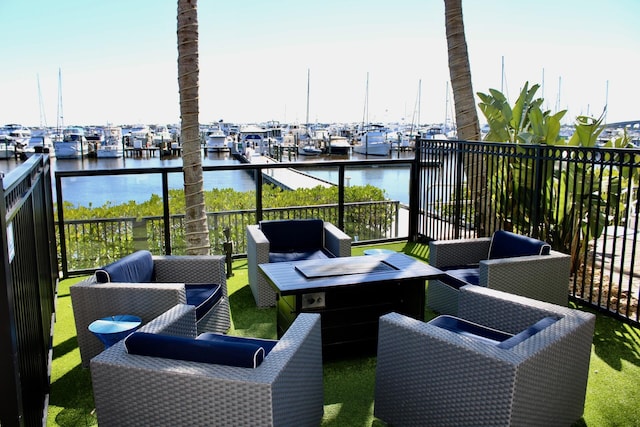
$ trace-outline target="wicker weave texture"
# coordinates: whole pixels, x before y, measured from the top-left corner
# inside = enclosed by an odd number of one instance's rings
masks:
[[[269,241],[260,229],[258,225],[249,225],[247,228],[247,255],[249,284],[255,299],[257,306],[262,308],[274,306],[276,301],[276,293],[263,275],[259,270],[258,265],[269,262]],[[331,223],[324,222],[324,243],[325,249],[337,257],[344,257],[351,256],[351,238]]]
[[[430,253],[429,264],[437,268],[475,264],[479,265],[480,286],[507,292],[560,305],[567,305],[568,293],[570,266],[570,256],[553,250],[549,255],[539,255],[487,260],[490,242],[490,238],[480,238],[430,242]],[[430,280],[427,288],[426,303],[429,308],[439,313],[457,315],[459,291],[439,280]]]
[[[223,256],[155,256],[154,261],[154,272],[156,276],[156,283],[97,283],[93,276],[70,287],[71,296],[78,342],[83,366],[88,368],[90,359],[104,350],[104,346],[88,329],[89,324],[95,320],[103,317],[121,314],[130,314],[139,316],[145,324],[178,304],[186,304],[185,283],[216,283],[221,285],[223,293],[221,300],[200,320],[198,327],[200,331],[227,332],[230,326],[230,315],[226,284],[225,261]]]
[[[460,317],[492,327],[515,333],[550,314],[562,317],[559,321],[511,349],[503,349],[394,313],[382,317],[380,321],[375,397],[375,415],[386,422],[398,426],[412,425],[449,426],[454,425],[485,426],[518,425],[544,426],[570,425],[582,416],[583,411],[595,318],[592,314],[476,286],[464,286],[460,292]]]
[[[320,316],[316,314],[301,314],[260,366],[256,369],[240,368],[126,354],[122,341],[102,353],[91,361],[91,370],[98,421],[101,426],[157,426],[161,425],[184,426],[319,426],[323,413],[323,397]],[[179,305],[147,325],[144,330],[179,332],[190,337],[194,332],[193,307]]]

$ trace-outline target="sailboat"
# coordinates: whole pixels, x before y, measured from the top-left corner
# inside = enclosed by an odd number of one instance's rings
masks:
[[[367,72],[367,78],[365,100],[365,104],[362,128],[356,143],[353,146],[353,151],[360,154],[382,156],[389,156],[391,149],[391,144],[386,138],[386,132],[384,126],[377,124],[370,124],[368,120],[368,101],[369,75]]]
[[[298,154],[308,156],[315,156],[321,154],[322,150],[315,146],[315,145],[309,134],[309,104],[310,82],[310,71],[308,68],[307,89],[306,116],[305,132],[304,136],[298,139]]]
[[[76,159],[81,158],[88,154],[88,146],[83,127],[75,126],[64,128],[62,108],[62,88],[61,71],[59,68],[58,95],[58,110],[57,133],[54,143],[54,147],[57,159]]]

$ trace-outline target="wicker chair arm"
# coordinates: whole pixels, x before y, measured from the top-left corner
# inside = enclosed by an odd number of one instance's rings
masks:
[[[439,268],[451,266],[456,266],[476,264],[481,260],[487,259],[491,242],[491,238],[485,238],[464,239],[433,241],[429,243],[429,264]]]
[[[337,257],[346,257],[351,256],[351,244],[352,240],[351,237],[331,223],[324,221],[324,245],[325,249]]]
[[[213,283],[223,285],[224,295],[227,296],[226,282],[225,257],[220,255],[203,255],[199,256],[153,256],[155,279],[156,282],[204,283]]]

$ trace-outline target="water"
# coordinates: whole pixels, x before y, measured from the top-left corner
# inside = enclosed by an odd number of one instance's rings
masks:
[[[139,203],[149,200],[153,194],[162,195],[162,183],[160,174],[123,175],[65,178],[62,182],[63,200],[77,206],[97,207],[107,204],[115,205],[132,201]],[[373,185],[384,190],[388,198],[409,204],[409,166],[397,167],[389,167],[345,168],[346,185]],[[182,167],[182,158],[161,158],[157,157],[105,159],[88,158],[80,160],[60,159],[52,159],[52,168],[54,172],[59,171],[84,169],[85,170],[141,168]],[[249,191],[255,189],[255,182],[245,170],[208,172],[203,175],[205,190],[216,188],[232,188],[238,191]],[[239,164],[229,153],[208,153],[203,158],[203,166],[216,165]],[[308,174],[338,184],[338,169],[315,168],[303,170]],[[298,156],[295,162],[322,161],[352,159],[364,159],[364,156],[353,154],[349,156]],[[181,172],[169,175],[169,189],[183,189],[183,176]],[[414,153],[394,153],[394,158],[410,158]],[[368,159],[377,159],[371,155]]]

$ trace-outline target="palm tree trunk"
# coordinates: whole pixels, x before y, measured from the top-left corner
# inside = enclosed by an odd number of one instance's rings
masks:
[[[454,100],[458,139],[466,141],[480,141],[481,136],[472,83],[470,67],[464,28],[462,10],[462,0],[444,0],[445,6],[445,20],[450,76]],[[469,183],[467,187],[470,191],[469,197],[474,201],[475,225],[479,236],[484,236],[488,231],[485,223],[488,216],[484,214],[484,210],[488,205],[486,201],[486,169],[481,154],[467,153],[463,159],[465,174]],[[464,200],[467,195],[460,195]]]
[[[177,21],[178,65],[178,78],[180,99],[181,131],[185,203],[185,234],[187,254],[192,255],[204,255],[209,254],[210,245],[204,199],[202,160],[199,133],[199,100],[198,96],[199,86],[198,37],[197,0],[178,0]]]

